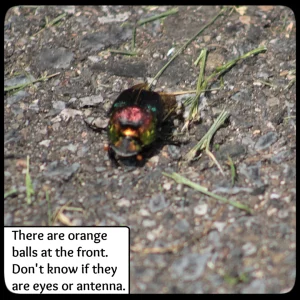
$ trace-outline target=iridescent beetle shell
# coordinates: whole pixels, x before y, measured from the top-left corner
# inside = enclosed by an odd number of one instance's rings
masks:
[[[134,156],[141,152],[143,148],[153,143],[157,137],[157,131],[161,123],[163,115],[163,103],[159,94],[155,92],[146,89],[147,85],[145,84],[140,84],[122,92],[114,102],[108,113],[110,120],[108,126],[108,136],[110,147],[115,153],[121,157],[129,157]]]

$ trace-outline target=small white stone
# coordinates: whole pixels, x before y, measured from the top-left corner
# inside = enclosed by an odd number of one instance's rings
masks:
[[[169,190],[171,189],[172,184],[170,182],[166,182],[163,186],[164,189],[168,191]]]
[[[122,208],[122,206],[129,207],[131,204],[129,200],[124,198],[122,198],[118,201],[117,206],[121,206]]]
[[[159,156],[157,155],[152,157],[148,160],[148,161],[155,164],[158,164],[159,160]]]
[[[214,222],[214,227],[220,232],[222,232],[227,224],[224,222]]]
[[[169,56],[174,52],[175,48],[174,47],[170,49],[168,50],[170,51],[168,51],[166,56],[168,57]]]
[[[49,147],[49,145],[51,141],[52,140],[44,140],[40,142],[39,145],[46,146],[44,147]]]
[[[282,219],[287,218],[289,214],[290,213],[286,210],[279,210],[278,215],[279,218]]]
[[[279,199],[280,197],[280,195],[275,193],[273,193],[270,195],[270,199]]]
[[[152,227],[156,225],[156,224],[155,220],[144,219],[142,223],[142,226],[145,227]]]
[[[140,215],[144,217],[150,216],[151,215],[149,211],[143,208],[141,208],[139,212]]]
[[[197,215],[204,215],[206,214],[208,209],[208,205],[206,204],[200,204],[195,207],[194,208],[194,213]]]
[[[257,249],[257,248],[253,243],[249,242],[245,244],[242,247],[245,256],[249,256],[255,253],[256,253]]]

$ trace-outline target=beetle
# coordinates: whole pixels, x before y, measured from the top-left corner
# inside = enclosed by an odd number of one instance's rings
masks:
[[[175,97],[170,95],[151,91],[146,83],[141,83],[123,91],[113,103],[108,112],[109,122],[107,128],[108,142],[110,143],[105,147],[112,159],[116,155],[121,158],[127,158],[135,156],[138,161],[143,159],[141,152],[152,145],[158,138],[160,129],[165,117],[169,112],[171,107],[174,108],[176,104]]]

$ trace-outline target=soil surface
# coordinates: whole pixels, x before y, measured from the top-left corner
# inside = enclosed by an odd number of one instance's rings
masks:
[[[89,6],[31,7],[12,7],[6,14],[4,32],[5,88],[52,75],[48,80],[36,82],[18,91],[6,91],[4,101],[4,159],[5,193],[12,192],[4,198],[4,225],[9,226],[130,226],[130,293],[287,293],[295,284],[296,218],[296,125],[295,121],[296,107],[295,77],[296,63],[295,16],[289,8],[278,6],[251,6],[234,9],[230,8],[190,44],[170,65],[156,83],[155,90],[169,92],[195,90],[200,68],[193,64],[204,47],[209,51],[205,74],[209,75],[215,68],[260,46],[265,46],[267,51],[241,61],[208,87],[215,90],[201,95],[199,121],[191,124],[185,135],[187,141],[179,145],[155,144],[153,151],[140,166],[131,160],[117,167],[113,166],[103,146],[108,142],[105,130],[92,130],[88,123],[103,129],[107,123],[105,115],[112,103],[123,90],[154,76],[179,48],[215,16],[222,8],[217,6],[180,6],[177,14],[145,24],[136,29],[136,56],[109,53],[109,49],[131,51],[132,31],[133,25],[140,20],[165,12],[173,7],[115,6]],[[205,153],[196,161],[187,164],[182,158],[202,137],[225,106],[230,113],[229,121],[214,135],[211,149],[224,171],[225,177]],[[249,206],[253,211],[252,215],[206,196],[161,174],[176,172],[220,195]],[[34,192],[30,204],[27,199],[25,178],[28,155],[30,159],[30,171]],[[234,161],[237,177],[233,187],[228,156]],[[180,132],[183,125],[182,120],[174,120],[175,129]],[[65,13],[60,21],[52,25],[50,21]],[[177,100],[182,101],[189,95],[180,95]]]

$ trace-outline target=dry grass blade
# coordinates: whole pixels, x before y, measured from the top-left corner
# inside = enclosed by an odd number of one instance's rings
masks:
[[[40,33],[45,30],[45,29],[50,27],[56,24],[61,20],[68,14],[66,13],[64,13],[62,14],[48,22],[48,18],[46,16],[46,22],[45,27],[40,30],[34,34],[32,35],[34,36],[38,35]]]
[[[203,150],[204,148],[206,152],[209,156],[219,168],[223,176],[225,175],[221,167],[217,161],[214,156],[210,151],[209,148],[211,140],[214,135],[219,128],[224,124],[225,120],[229,117],[229,113],[224,109],[220,114],[211,127],[208,131],[196,145],[186,154],[185,158],[187,161],[191,161],[198,158],[195,158],[197,152]]]
[[[43,76],[35,80],[21,84],[16,85],[12,86],[9,86],[4,88],[4,92],[17,91],[19,91],[24,88],[28,86],[41,81],[45,81],[51,78],[60,74],[60,72],[55,73],[50,75]]]
[[[195,63],[196,66],[201,60],[199,75],[196,90],[196,95],[187,99],[184,103],[184,105],[191,105],[190,110],[188,118],[183,127],[182,130],[183,131],[188,128],[190,121],[194,119],[198,114],[199,102],[199,98],[201,94],[205,91],[208,83],[204,79],[205,68],[207,57],[207,53],[208,53],[207,49],[202,49],[202,50],[198,58]]]
[[[131,56],[136,56],[137,54],[136,52],[128,51],[118,50],[110,49],[109,52],[119,54]]]
[[[246,211],[246,212],[251,214],[252,213],[251,209],[247,206],[238,202],[233,201],[229,200],[228,199],[210,192],[204,187],[191,181],[177,173],[173,172],[172,174],[167,174],[169,173],[162,172],[163,175],[167,177],[171,178],[177,182],[177,183],[186,185],[200,192],[218,200],[224,203],[226,203],[239,209]]]
[[[27,204],[30,205],[32,203],[31,198],[32,195],[34,195],[34,191],[30,175],[29,170],[29,156],[27,156],[27,161],[26,178],[26,190],[27,200]]]
[[[210,22],[209,22],[203,27],[190,39],[178,50],[166,64],[155,76],[150,84],[149,83],[150,89],[154,83],[162,74],[165,70],[178,55],[182,53],[189,44],[195,39],[209,26],[215,22],[218,17],[224,13],[227,9],[228,8],[223,8],[216,16],[212,18]]]
[[[234,186],[236,177],[237,177],[236,170],[234,163],[230,156],[228,156],[228,161],[231,171],[231,180],[232,186]]]
[[[16,190],[18,189],[13,188],[15,189],[12,189],[9,191],[5,193],[4,194],[4,199],[5,199],[10,196],[15,195],[16,195],[18,191]]]
[[[49,195],[49,191],[47,189],[46,191],[46,199],[48,207],[47,211],[48,219],[48,226],[51,226],[52,224],[52,218],[51,207],[51,203]]]
[[[144,19],[142,19],[137,22],[137,26],[141,26],[149,22],[151,22],[161,18],[163,18],[170,15],[175,14],[178,12],[178,8],[174,8],[172,9],[171,9],[167,11],[157,15]]]

